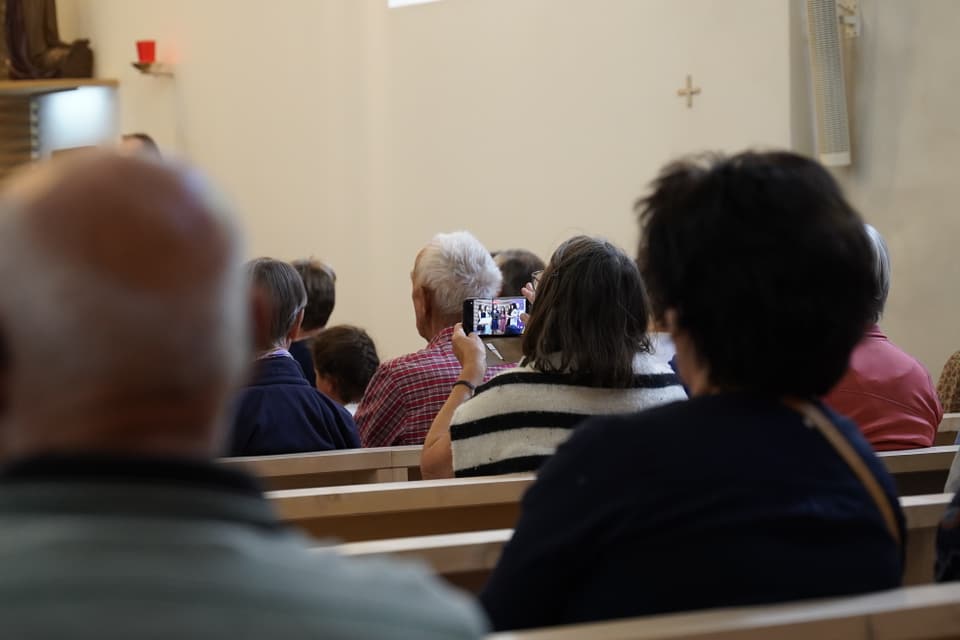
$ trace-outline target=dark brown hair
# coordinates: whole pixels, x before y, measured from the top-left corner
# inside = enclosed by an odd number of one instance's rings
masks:
[[[330,378],[344,403],[348,404],[361,399],[372,377],[379,365],[379,359],[374,342],[363,329],[347,325],[340,325],[325,329],[311,341],[311,350],[316,374]]]
[[[668,165],[653,183],[653,193],[636,204],[643,227],[638,257],[658,318],[673,310],[678,328],[687,333],[713,385],[725,390],[738,389],[777,395],[819,396],[828,392],[846,370],[850,353],[875,313],[874,257],[861,218],[844,197],[834,178],[817,162],[790,152],[746,152],[732,157],[706,156]]]
[[[335,306],[335,296],[336,274],[331,267],[319,261],[311,259],[296,260],[292,264],[302,278],[307,294],[307,304],[305,308],[302,326],[306,331],[325,327]]]
[[[294,327],[297,316],[306,304],[307,297],[301,278],[290,264],[270,258],[258,258],[247,263],[247,271],[252,287],[262,293],[269,306],[269,323],[266,329],[268,335],[262,336],[271,346],[281,343]],[[269,345],[265,344],[257,347],[263,348]]]
[[[637,266],[623,251],[606,241],[578,235],[567,241],[556,250],[541,278],[523,340],[523,354],[538,370],[549,373],[560,372],[570,374],[575,383],[594,387],[625,388],[634,385],[634,360],[638,352],[650,350],[647,332],[649,305],[644,285]]]
[[[523,249],[510,249],[492,253],[493,257],[503,276],[503,281],[500,293],[501,297],[516,297],[521,295],[521,288],[530,281],[533,273],[545,269],[544,261],[531,251]]]

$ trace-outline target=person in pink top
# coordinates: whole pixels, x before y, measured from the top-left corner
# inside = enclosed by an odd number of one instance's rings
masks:
[[[890,341],[877,324],[882,316],[890,286],[891,274],[889,255],[885,241],[875,228],[866,224],[866,229],[874,247],[875,301],[875,320],[851,355],[849,368],[844,376],[824,400],[831,408],[853,420],[876,451],[900,450],[932,446],[936,432],[943,415],[943,410],[931,377],[921,363]]]

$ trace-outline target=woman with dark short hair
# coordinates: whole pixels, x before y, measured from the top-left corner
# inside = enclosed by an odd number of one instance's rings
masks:
[[[650,354],[646,331],[649,314],[649,303],[637,265],[621,250],[607,242],[579,235],[559,246],[542,275],[522,343],[524,358],[520,367],[500,374],[481,386],[485,371],[485,346],[475,334],[465,336],[460,326],[454,332],[453,347],[464,369],[426,437],[420,466],[424,477],[478,476],[536,470],[571,433],[575,427],[589,417],[633,412],[687,398],[673,371]],[[513,304],[503,312],[516,315],[519,324],[519,310]]]
[[[902,583],[904,522],[893,483],[856,426],[817,401],[839,380],[873,310],[870,244],[861,221],[829,174],[813,161],[791,153],[745,153],[729,158],[715,157],[669,165],[654,183],[652,194],[637,205],[643,227],[639,261],[657,316],[674,336],[680,372],[691,392],[691,399],[625,417],[593,419],[583,424],[543,467],[523,501],[521,518],[480,598],[497,629],[527,628],[712,607],[750,605],[896,588]]]

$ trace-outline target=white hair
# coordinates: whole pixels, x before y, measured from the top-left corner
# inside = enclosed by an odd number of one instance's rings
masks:
[[[451,316],[461,314],[463,300],[470,298],[491,298],[498,294],[502,281],[502,274],[488,251],[478,239],[466,230],[457,232],[437,234],[423,249],[416,264],[413,276],[414,285],[430,290],[434,295],[434,303],[441,314]]]
[[[891,266],[888,248],[885,241],[879,231],[870,224],[865,224],[865,229],[870,240],[873,252],[873,273],[875,286],[874,291],[874,321],[879,322],[883,314],[891,285]]]
[[[229,239],[228,261],[219,272],[167,293],[143,290],[39,246],[17,202],[6,202],[0,209],[0,329],[11,359],[25,362],[13,384],[24,389],[51,388],[55,397],[57,386],[88,389],[125,389],[181,392],[210,387],[211,383],[233,384],[243,372],[248,358],[248,291],[242,268],[242,244],[239,231],[224,211],[217,216]]]

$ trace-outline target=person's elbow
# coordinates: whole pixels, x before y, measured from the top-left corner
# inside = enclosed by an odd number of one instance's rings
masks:
[[[421,475],[423,479],[433,479],[454,478],[452,459],[452,455],[449,440],[434,442],[430,445],[425,445],[421,454],[420,465]]]

